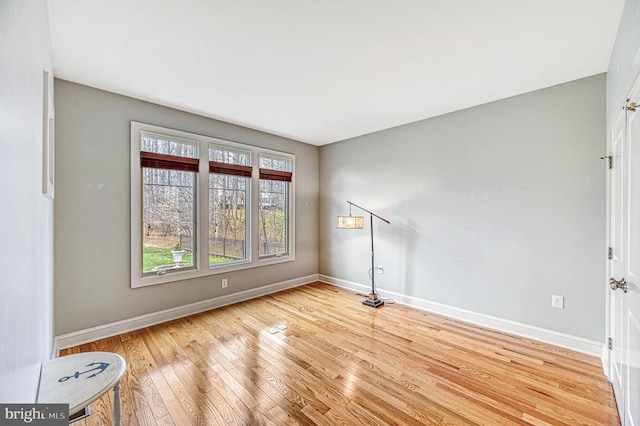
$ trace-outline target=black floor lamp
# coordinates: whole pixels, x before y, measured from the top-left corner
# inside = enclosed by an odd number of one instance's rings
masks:
[[[366,212],[370,215],[371,254],[371,291],[367,298],[363,302],[364,305],[370,306],[376,308],[384,304],[383,300],[377,294],[375,286],[375,260],[374,243],[373,220],[374,216],[384,222],[389,224],[390,221],[368,210],[349,201],[347,201],[349,205],[349,216],[338,216],[337,227],[340,229],[363,229],[364,219],[362,216],[351,216],[351,205]]]

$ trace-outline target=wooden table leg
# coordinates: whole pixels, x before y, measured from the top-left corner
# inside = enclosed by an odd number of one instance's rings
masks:
[[[114,408],[113,406],[114,414],[114,426],[120,426],[120,385],[119,381],[118,381],[113,388],[114,394]]]

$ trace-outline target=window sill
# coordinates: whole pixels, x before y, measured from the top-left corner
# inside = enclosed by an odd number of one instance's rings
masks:
[[[153,275],[131,279],[131,288],[138,288],[181,281],[203,277],[217,275],[271,265],[276,264],[294,261],[295,259],[294,255],[288,255],[286,256],[272,257],[260,259],[256,261],[250,262],[235,263],[227,266],[216,266],[208,268],[205,270],[195,269],[191,269],[183,271],[170,272],[160,275]]]

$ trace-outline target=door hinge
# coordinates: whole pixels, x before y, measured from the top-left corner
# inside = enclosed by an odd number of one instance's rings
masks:
[[[612,338],[608,338],[607,341],[608,348],[609,350],[613,350],[613,342]]]
[[[601,156],[600,159],[607,160],[607,164],[609,169],[612,169],[613,167],[613,157],[611,156]]]
[[[608,247],[607,255],[609,260],[613,259],[613,249],[612,247]]]

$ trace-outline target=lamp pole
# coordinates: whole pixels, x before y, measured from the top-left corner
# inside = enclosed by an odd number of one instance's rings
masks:
[[[375,287],[375,259],[374,242],[373,219],[374,216],[379,219],[386,223],[390,224],[390,221],[354,203],[347,201],[349,204],[366,212],[370,214],[370,226],[371,248],[371,292],[367,298],[363,302],[364,305],[370,306],[376,308],[384,304],[381,298],[377,295]]]

